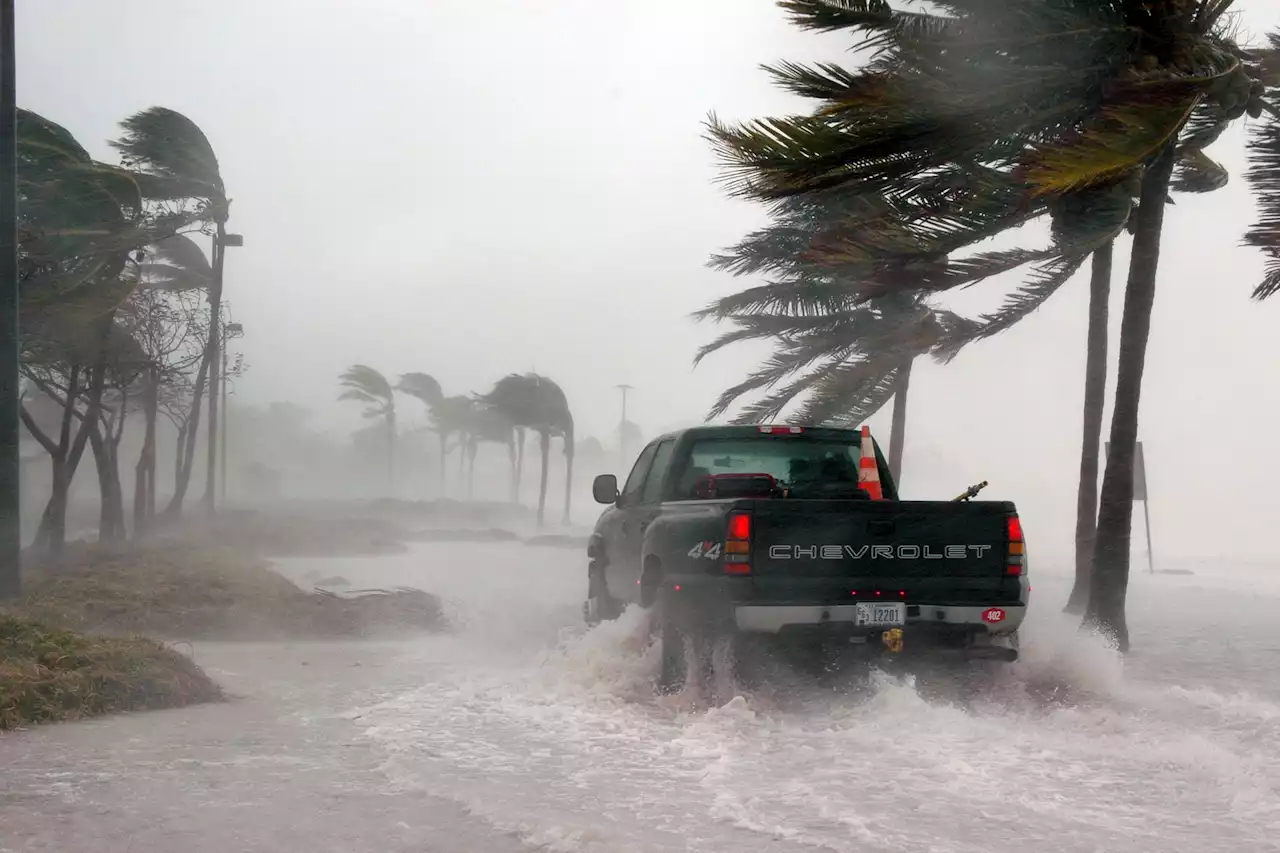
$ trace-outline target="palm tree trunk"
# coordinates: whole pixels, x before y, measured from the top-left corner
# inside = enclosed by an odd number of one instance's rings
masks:
[[[1175,155],[1174,145],[1169,145],[1148,168],[1142,183],[1122,319],[1117,380],[1110,437],[1110,446],[1101,493],[1094,556],[1094,570],[1084,622],[1113,637],[1118,649],[1126,653],[1130,646],[1125,614],[1133,501],[1133,481],[1141,386],[1156,286],[1163,218]]]
[[[526,433],[523,427],[517,427],[516,430],[516,457],[512,497],[512,501],[515,505],[520,503],[520,491],[524,454],[526,442]]]
[[[536,519],[537,527],[542,528],[544,520],[548,474],[550,443],[550,432],[544,429],[539,432],[539,443],[542,463],[540,475],[539,498]]]
[[[468,466],[466,495],[468,500],[471,500],[473,496],[474,480],[474,471],[475,461],[478,451],[478,442],[469,440],[467,447]]]
[[[564,513],[562,524],[567,527],[571,524],[571,506],[573,469],[575,450],[572,437],[567,437],[565,449],[566,461],[566,473],[565,492]]]
[[[387,438],[387,479],[388,497],[395,498],[395,463],[396,425],[395,415],[394,411],[387,411],[386,420],[388,433]]]
[[[446,486],[447,476],[447,459],[448,433],[442,430],[439,434],[440,440],[440,497],[443,498],[447,496],[447,490]]]
[[[896,486],[900,489],[902,464],[904,448],[908,394],[914,357],[904,358],[898,369],[894,389],[894,405],[891,427],[889,463],[890,472]]]
[[[213,240],[213,273],[208,298],[211,311],[208,342],[205,357],[209,364],[208,376],[209,400],[207,438],[207,471],[204,495],[202,501],[207,510],[211,512],[215,509],[215,496],[219,426],[219,387],[222,380],[219,359],[223,341],[220,325],[220,313],[223,285],[223,269],[225,226],[224,222],[218,222]]]
[[[1080,462],[1075,539],[1075,581],[1064,612],[1075,615],[1083,614],[1087,603],[1092,572],[1097,518],[1098,480],[1101,434],[1105,403],[1108,339],[1109,304],[1114,242],[1109,242],[1093,254],[1091,276],[1083,415],[1083,431]]]

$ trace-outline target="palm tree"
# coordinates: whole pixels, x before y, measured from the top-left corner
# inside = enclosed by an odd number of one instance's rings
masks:
[[[476,404],[471,410],[466,432],[466,451],[468,462],[468,477],[467,494],[469,499],[472,495],[475,459],[480,443],[493,443],[502,444],[507,447],[509,460],[512,468],[512,481],[514,487],[517,460],[515,428],[503,412],[478,400]]]
[[[861,196],[822,192],[786,199],[775,205],[775,222],[711,261],[711,266],[737,274],[782,273],[784,278],[716,301],[699,316],[738,320],[741,327],[703,350],[699,357],[729,341],[752,337],[777,338],[780,351],[767,367],[722,398],[713,416],[742,392],[770,386],[796,371],[822,362],[809,376],[768,398],[763,406],[742,416],[747,422],[776,417],[797,394],[821,389],[821,414],[845,412],[842,422],[855,423],[873,414],[891,397],[895,400],[889,462],[895,478],[901,478],[908,387],[915,358],[932,350],[938,359],[949,362],[966,343],[997,333],[1027,316],[1073,273],[1091,249],[1110,240],[1123,227],[1127,204],[1096,220],[1105,228],[1070,225],[1079,212],[1067,204],[1022,206],[1009,178],[991,170],[967,172],[954,167],[889,193]],[[973,322],[931,307],[922,292],[903,289],[932,280],[951,285],[973,282],[1032,261],[1041,263],[1032,287],[1016,293],[998,313]],[[1045,250],[992,253],[947,266],[945,254],[1046,213],[1054,216],[1056,242]],[[906,326],[895,335],[885,333],[893,325]],[[813,417],[819,414],[810,407],[800,416]]]
[[[230,201],[227,197],[216,154],[203,131],[186,116],[168,108],[153,107],[137,113],[121,122],[125,135],[110,144],[121,153],[125,167],[136,172],[144,195],[153,201],[196,202],[200,219],[213,225],[212,272],[208,294],[211,318],[206,351],[209,398],[208,417],[207,472],[203,501],[211,512],[214,507],[216,479],[219,391],[219,372],[217,368],[222,343],[220,329],[226,228]]]
[[[562,389],[551,380],[535,373],[519,374],[513,373],[499,380],[491,391],[480,398],[482,402],[499,412],[517,429],[528,428],[538,432],[542,464],[540,479],[537,522],[540,527],[544,522],[550,443],[553,437],[562,437],[567,464],[563,523],[568,525],[570,517],[574,447],[574,422]]]
[[[471,423],[476,402],[472,397],[464,395],[454,395],[444,398],[431,408],[431,419],[434,429],[439,436],[441,457],[441,493],[444,494],[449,440],[451,436],[458,435],[459,461],[460,477],[465,469],[467,433]]]
[[[1200,0],[1167,4],[1078,2],[983,4],[937,2],[944,15],[898,13],[879,0],[783,0],[800,25],[820,30],[861,29],[878,52],[863,70],[854,74],[832,66],[782,65],[772,70],[784,86],[827,102],[815,116],[757,122],[733,129],[713,122],[712,130],[734,170],[730,177],[738,193],[768,200],[835,188],[853,194],[885,193],[948,166],[1007,169],[1022,182],[1028,204],[1116,186],[1135,174],[1141,182],[1125,308],[1109,458],[1100,498],[1093,575],[1085,621],[1113,635],[1122,650],[1129,646],[1124,610],[1137,412],[1164,209],[1176,165],[1181,182],[1202,187],[1220,184],[1225,172],[1202,152],[1231,120],[1260,109],[1256,67],[1219,26],[1231,0]],[[1062,284],[1052,269],[1023,298],[1028,302]],[[928,290],[944,286],[951,273],[918,284]],[[1001,252],[979,258],[988,267]]]
[[[1246,176],[1258,197],[1259,215],[1257,223],[1250,228],[1245,237],[1246,244],[1261,249],[1267,260],[1263,281],[1254,289],[1253,298],[1261,300],[1280,292],[1280,116],[1269,110],[1264,120],[1254,125],[1249,143],[1250,166]],[[1262,76],[1268,85],[1267,95],[1273,98],[1280,97],[1280,33],[1272,33],[1268,38],[1270,50],[1264,57]]]
[[[366,419],[383,418],[385,423],[387,448],[387,481],[389,493],[393,496],[395,491],[394,478],[396,431],[396,414],[393,388],[383,374],[368,365],[355,364],[339,376],[340,386],[345,389],[339,396],[338,400],[353,400],[368,404],[363,414]]]
[[[803,313],[769,309],[733,311],[722,305],[712,305],[703,315],[731,321],[738,327],[699,350],[698,360],[730,343],[751,338],[773,339],[778,343],[774,355],[746,379],[723,393],[707,416],[712,419],[724,413],[741,395],[787,383],[741,411],[734,423],[757,423],[775,419],[800,396],[809,396],[790,420],[801,423],[855,426],[874,414],[892,397],[896,397],[894,423],[894,478],[900,476],[902,433],[905,427],[905,394],[911,366],[916,357],[929,352],[947,337],[944,330],[953,315],[933,309],[922,300],[908,296],[890,295],[859,304],[818,304]]]
[[[429,412],[433,412],[443,401],[444,397],[441,385],[435,378],[425,373],[416,372],[402,375],[396,386],[396,390],[411,396],[425,404]],[[442,435],[441,478],[441,493],[443,497],[445,477],[444,454],[444,438]]]

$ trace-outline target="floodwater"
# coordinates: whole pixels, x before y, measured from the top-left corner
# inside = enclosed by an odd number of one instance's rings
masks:
[[[453,634],[394,644],[197,646],[197,659],[247,698],[230,706],[183,710],[47,728],[0,738],[0,851],[328,851],[727,851],[829,851],[955,853],[1052,849],[1057,853],[1280,850],[1280,630],[1280,580],[1255,567],[1197,565],[1193,576],[1135,574],[1129,595],[1134,651],[1123,663],[1058,614],[1068,579],[1033,566],[1033,612],[1023,636],[1023,658],[974,703],[962,704],[899,674],[825,688],[787,680],[708,710],[685,697],[655,698],[651,685],[658,664],[642,612],[589,631],[580,625],[583,561],[576,552],[511,543],[476,545],[449,543],[376,559],[288,560],[278,565],[291,578],[341,574],[358,586],[414,585],[441,595],[458,628]]]

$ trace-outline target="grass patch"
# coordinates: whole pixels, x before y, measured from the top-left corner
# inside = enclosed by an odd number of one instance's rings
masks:
[[[68,630],[114,634],[145,634],[169,639],[254,640],[355,638],[438,630],[445,627],[438,598],[416,589],[352,597],[308,593],[270,569],[263,560],[229,548],[200,547],[178,542],[160,542],[140,547],[80,546],[71,550],[59,571],[35,568],[27,574],[23,600],[10,612]]]
[[[82,635],[70,631],[51,629],[31,619],[0,614],[0,730],[35,723],[77,719],[111,713],[169,708],[224,699],[222,691],[191,659],[156,641],[136,636],[117,637]]]

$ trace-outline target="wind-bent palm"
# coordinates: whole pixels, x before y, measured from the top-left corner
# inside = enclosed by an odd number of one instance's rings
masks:
[[[229,213],[229,203],[215,152],[202,130],[186,116],[169,108],[151,107],[120,122],[125,134],[110,144],[121,153],[125,167],[136,173],[140,188],[147,199],[159,202],[195,203],[197,207],[192,215],[215,226],[208,297],[211,313],[205,372],[209,377],[209,435],[212,439],[217,429],[219,372],[216,367],[222,342],[220,329],[222,294],[222,274],[225,228]],[[217,442],[210,439],[208,443],[207,473],[204,500],[209,509],[213,507],[215,490]]]
[[[1095,545],[1095,577],[1087,618],[1115,634],[1122,648],[1127,647],[1124,604],[1137,409],[1164,205],[1170,187],[1199,191],[1222,185],[1226,174],[1203,151],[1235,117],[1261,112],[1258,61],[1235,46],[1219,26],[1231,0],[1171,3],[1016,0],[980,4],[939,2],[943,15],[895,12],[881,0],[783,0],[800,25],[818,30],[861,30],[876,53],[859,73],[828,65],[809,68],[788,63],[772,69],[779,82],[796,92],[825,101],[815,115],[729,126],[713,121],[711,132],[730,168],[730,185],[737,193],[769,201],[838,190],[851,198],[883,196],[899,216],[921,183],[951,168],[964,174],[993,172],[1013,182],[1021,214],[1055,213],[1055,249],[1036,271],[1038,278],[1010,300],[1010,318],[1034,309],[1128,222],[1134,195],[1142,199],[1131,227],[1135,234],[1109,458]],[[977,280],[1035,259],[1024,252],[997,252],[917,270],[912,282],[893,282],[894,261],[875,258],[857,273],[865,299],[886,288],[937,290]],[[994,316],[961,333],[968,341],[1006,325]],[[837,234],[819,252],[838,265],[844,239]],[[1010,216],[1007,205],[980,211],[987,225]]]
[[[471,397],[464,395],[455,395],[443,398],[431,407],[430,414],[433,428],[439,435],[441,450],[441,475],[443,492],[449,437],[458,435],[459,460],[460,473],[465,466],[466,454],[467,433],[476,403]]]
[[[375,369],[358,363],[339,375],[339,384],[344,389],[339,396],[338,400],[349,400],[365,403],[364,417],[368,419],[383,418],[387,433],[387,482],[390,493],[394,495],[394,475],[396,432],[396,416],[394,391],[385,376]]]
[[[552,437],[563,438],[567,466],[563,523],[568,524],[570,516],[574,446],[574,421],[562,389],[552,380],[534,373],[523,374],[511,374],[499,380],[488,394],[482,396],[480,400],[500,413],[515,427],[532,429],[539,433],[542,462],[537,520],[540,527],[544,520],[550,444]],[[517,453],[523,451],[522,441]]]
[[[441,384],[429,374],[417,372],[402,375],[395,389],[422,402],[430,412],[434,412],[442,403],[444,396]],[[441,451],[440,492],[444,497],[446,480],[445,461],[447,435],[441,434]]]
[[[478,399],[471,408],[465,429],[465,450],[468,462],[468,497],[472,492],[472,482],[474,478],[475,460],[480,443],[489,443],[502,444],[507,448],[509,461],[512,467],[512,482],[515,483],[517,456],[515,427],[501,410]]]

